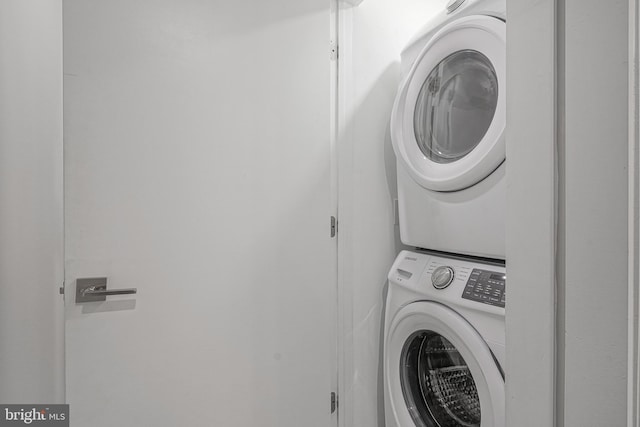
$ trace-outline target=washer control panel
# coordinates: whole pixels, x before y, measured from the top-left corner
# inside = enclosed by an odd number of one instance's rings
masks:
[[[474,268],[471,273],[464,289],[462,298],[504,308],[506,301],[506,290],[505,292],[506,276],[504,273]]]

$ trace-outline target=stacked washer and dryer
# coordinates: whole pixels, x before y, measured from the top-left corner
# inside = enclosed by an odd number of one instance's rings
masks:
[[[391,118],[391,136],[398,164],[398,206],[401,241],[416,250],[401,252],[390,270],[384,333],[384,378],[386,427],[505,427],[504,363],[505,359],[505,210],[506,206],[505,145],[506,0],[451,0],[445,9],[426,26],[401,54],[405,77],[397,95]]]

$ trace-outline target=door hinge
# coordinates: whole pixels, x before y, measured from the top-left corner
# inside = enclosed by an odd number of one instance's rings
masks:
[[[61,287],[59,289],[59,293],[62,295],[66,294],[65,293],[65,291],[64,282]]]
[[[330,237],[335,237],[338,230],[338,223],[336,217],[332,216],[331,215],[330,224]]]
[[[398,225],[400,224],[399,215],[399,205],[398,200],[397,198],[393,200],[393,211],[394,221],[394,225]]]
[[[330,60],[338,60],[339,50],[337,42],[332,40],[331,42],[330,40],[330,50],[329,55],[330,53]]]
[[[331,398],[330,396],[331,406],[331,414],[335,413],[336,410],[338,406],[338,400],[337,395],[335,392],[331,392]]]

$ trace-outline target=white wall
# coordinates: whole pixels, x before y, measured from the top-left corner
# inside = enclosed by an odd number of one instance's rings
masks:
[[[54,403],[63,401],[63,371],[62,298],[57,291],[63,280],[62,192],[62,21],[60,0],[3,0],[0,4],[0,379],[0,403]]]
[[[396,197],[395,161],[389,134],[389,120],[392,104],[401,78],[400,53],[411,37],[445,5],[446,1],[398,0],[367,0],[354,7],[346,2],[340,10],[340,73],[339,124],[340,133],[338,153],[339,161],[339,277],[343,312],[351,313],[351,317],[341,319],[342,330],[348,332],[343,348],[344,365],[343,402],[341,406],[343,426],[384,426],[381,351],[381,340],[386,277],[392,262],[401,248],[394,220],[393,201]]]

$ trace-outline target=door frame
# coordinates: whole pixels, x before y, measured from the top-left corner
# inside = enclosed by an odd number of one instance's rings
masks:
[[[628,142],[628,175],[629,179],[628,220],[628,233],[629,237],[628,248],[628,322],[627,407],[627,427],[637,427],[640,423],[640,276],[640,166],[640,77],[639,73],[640,67],[640,0],[628,0],[629,15],[628,74],[629,91],[628,108],[628,123],[629,127]]]
[[[533,4],[525,0],[509,0],[507,15],[507,135],[506,149],[508,186],[507,191],[507,239],[506,244],[508,280],[508,298],[506,316],[506,425],[527,426],[555,426],[555,351],[556,226],[557,209],[556,190],[557,99],[556,86],[556,0],[543,0]],[[534,76],[529,70],[539,70]],[[531,126],[531,120],[535,120],[536,126]]]
[[[508,202],[507,247],[510,288],[507,309],[507,424],[523,427],[584,425],[588,418],[597,423],[599,417],[612,416],[611,424],[638,426],[639,366],[638,216],[638,0],[618,0],[599,5],[597,1],[545,0],[533,3],[526,0],[508,0],[508,89],[507,172],[509,179]],[[598,394],[607,398],[593,406],[592,383],[599,380]],[[589,366],[607,366],[595,378]],[[600,343],[585,339],[596,334],[605,339]],[[602,139],[609,141],[605,155],[601,149]],[[596,209],[593,200],[607,200]]]

